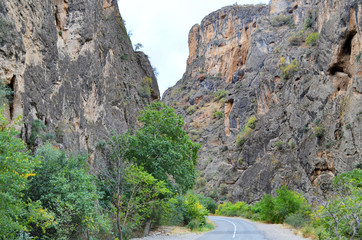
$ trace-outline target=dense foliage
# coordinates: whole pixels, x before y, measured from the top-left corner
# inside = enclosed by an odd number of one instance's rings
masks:
[[[311,211],[311,209],[306,200],[302,195],[293,191],[289,190],[284,186],[276,191],[276,195],[273,197],[270,193],[264,196],[261,201],[252,206],[244,202],[238,202],[234,204],[227,202],[219,205],[216,211],[216,215],[235,216],[242,216],[259,220],[272,223],[281,223],[290,215],[298,213],[306,217],[308,217]]]
[[[26,146],[20,138],[16,138],[20,131],[16,130],[14,125],[9,124],[0,111],[0,227],[0,239],[16,239],[21,235],[25,236],[34,224],[42,231],[53,223],[53,216],[47,211],[41,207],[40,202],[34,201],[24,198],[24,192],[28,191],[29,183],[29,178],[36,175],[35,168],[41,163],[37,157],[33,157],[26,150]]]
[[[165,181],[168,188],[174,192],[179,192],[184,193],[194,186],[196,177],[195,168],[197,157],[197,153],[200,148],[199,144],[192,142],[190,138],[183,128],[184,124],[182,117],[177,115],[173,109],[160,102],[154,102],[143,111],[138,119],[142,126],[130,140],[129,150],[127,152],[128,159],[132,159],[137,164],[144,167],[145,170],[159,180]]]
[[[340,174],[334,181],[334,191],[325,203],[320,207],[316,213],[313,224],[317,229],[316,233],[322,238],[329,239],[327,238],[340,239],[362,239],[362,229],[361,225],[362,219],[362,169],[355,169],[352,171]]]
[[[99,213],[96,202],[100,198],[95,183],[96,178],[88,173],[86,159],[84,156],[67,157],[65,152],[59,150],[48,143],[37,150],[36,154],[41,160],[41,164],[36,167],[37,174],[32,178],[26,196],[35,201],[40,201],[44,207],[54,214],[55,220],[54,224],[48,228],[45,234],[38,227],[33,226],[32,236],[37,236],[41,239],[68,239],[83,235],[88,235],[98,231],[101,228],[106,228],[106,223]]]
[[[206,222],[206,217],[210,212],[216,208],[216,203],[212,199],[196,193],[192,191],[188,191],[186,195],[182,196],[180,195],[170,199],[164,203],[162,216],[161,217],[161,224],[166,225],[181,225],[179,224],[187,225],[191,229],[196,229],[202,227]],[[211,211],[207,208],[211,208]]]
[[[196,174],[195,169],[197,154],[200,145],[192,142],[183,128],[184,124],[183,119],[175,113],[173,109],[159,102],[154,102],[143,111],[138,119],[141,125],[140,129],[133,135],[129,133],[113,136],[105,143],[99,144],[100,150],[107,159],[107,165],[102,167],[99,173],[100,181],[100,187],[105,194],[100,203],[115,220],[114,231],[120,239],[128,237],[130,232],[143,226],[146,234],[152,222],[157,217],[167,219],[168,217],[156,216],[155,209],[163,211],[160,206],[175,210],[172,219],[166,220],[175,223],[188,222],[187,218],[189,212],[195,211],[188,219],[198,219],[201,225],[205,223],[204,214],[202,222],[196,210],[200,210],[195,201],[188,204],[183,200],[168,200],[173,196],[184,193],[194,186]],[[164,211],[166,215],[168,211]]]
[[[184,124],[183,119],[175,114],[174,109],[158,102],[150,105],[139,117],[140,128],[133,136],[129,133],[113,136],[109,139],[98,144],[97,149],[106,161],[95,169],[96,175],[91,175],[87,162],[87,156],[71,156],[48,142],[55,139],[48,134],[47,128],[41,120],[33,121],[31,134],[29,141],[33,150],[37,149],[35,153],[27,152],[25,143],[16,136],[20,133],[0,115],[0,239],[127,239],[142,228],[147,232],[152,223],[184,224],[193,229],[205,225],[207,213],[215,211],[216,204],[212,199],[193,192],[185,193],[194,186],[196,174],[195,169],[197,155],[200,145],[192,142],[183,128]]]

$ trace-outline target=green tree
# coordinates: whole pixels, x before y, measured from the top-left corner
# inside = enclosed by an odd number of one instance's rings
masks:
[[[104,195],[101,202],[103,206],[107,209],[110,215],[116,220],[114,229],[119,239],[123,239],[129,236],[130,232],[142,226],[151,215],[154,207],[162,204],[163,196],[169,194],[169,190],[166,187],[164,181],[159,181],[141,167],[137,166],[128,159],[126,155],[129,149],[131,136],[127,133],[122,135],[112,136],[105,147],[104,151],[106,155],[107,161],[105,166],[100,167],[99,172],[99,180],[100,189],[104,191]],[[152,222],[147,221],[146,226]]]
[[[30,201],[24,198],[24,191],[28,189],[29,178],[36,175],[35,168],[40,162],[38,158],[32,157],[26,149],[24,142],[18,137],[19,133],[15,128],[15,126],[8,123],[2,114],[2,110],[0,110],[0,227],[0,239],[17,239],[20,233],[27,235],[30,229],[31,223],[36,223],[42,231],[50,225],[53,219],[51,215],[41,207],[40,202],[36,202]],[[20,118],[15,122],[19,123]]]
[[[73,239],[82,235],[89,235],[95,233],[101,228],[107,231],[107,222],[100,213],[96,203],[99,198],[95,182],[95,177],[88,173],[86,159],[84,156],[67,157],[65,152],[58,150],[49,143],[47,143],[37,150],[36,154],[41,160],[41,164],[36,167],[37,174],[32,177],[27,195],[34,201],[41,201],[42,205],[54,214],[56,223],[49,227],[45,234],[34,224],[32,235],[43,239]]]
[[[352,171],[340,174],[334,181],[334,190],[328,198],[328,199],[318,210],[316,214],[315,223],[318,226],[322,226],[323,230],[319,232],[320,237],[338,239],[362,239],[362,230],[361,226],[362,220],[362,169],[355,169]]]
[[[169,189],[185,193],[186,191],[194,186],[196,177],[195,168],[197,157],[197,153],[201,146],[199,144],[192,142],[190,138],[183,128],[184,124],[182,117],[177,115],[173,109],[160,102],[154,102],[143,111],[138,119],[142,126],[131,139],[128,154],[128,158],[133,160],[137,164],[144,167],[145,170],[159,180],[165,181]]]
[[[282,223],[288,215],[296,213],[300,213],[305,216],[308,216],[311,212],[310,205],[308,205],[307,201],[304,196],[298,193],[288,189],[284,186],[276,191],[276,196],[274,197],[270,194],[265,195],[259,203],[255,204],[260,211],[260,218],[265,221],[273,223]]]

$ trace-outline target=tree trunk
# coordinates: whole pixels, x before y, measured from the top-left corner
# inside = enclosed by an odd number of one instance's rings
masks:
[[[116,215],[117,221],[117,227],[118,233],[120,240],[122,240],[122,230],[120,224],[120,220],[119,216],[120,214],[120,210],[121,209],[117,208],[117,215],[116,213],[117,217]]]
[[[143,237],[145,237],[149,235],[151,225],[153,217],[153,207],[151,204],[151,209],[150,207],[151,212],[150,216],[146,223],[144,230]]]

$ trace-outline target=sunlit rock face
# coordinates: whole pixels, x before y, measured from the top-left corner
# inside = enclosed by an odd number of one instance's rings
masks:
[[[206,16],[201,23],[192,27],[189,36],[189,54],[186,73],[176,85],[165,92],[163,100],[185,116],[186,128],[192,138],[203,145],[198,165],[200,173],[197,185],[198,190],[221,200],[235,200],[251,202],[259,200],[265,193],[273,193],[283,185],[303,193],[312,201],[318,201],[330,188],[331,180],[341,172],[352,170],[362,159],[362,2],[357,0],[335,1],[314,0],[306,1],[273,0],[269,5],[245,6],[235,5],[223,8]],[[252,115],[258,119],[255,127],[245,134],[247,123]]]
[[[151,66],[146,55],[141,52],[134,52],[115,0],[82,0],[78,1],[58,0],[51,1],[35,0],[24,1],[8,0],[0,0],[1,41],[0,46],[0,77],[14,92],[14,99],[6,108],[5,113],[10,120],[22,113],[25,124],[22,129],[22,137],[27,141],[31,133],[32,122],[36,119],[41,120],[47,127],[49,132],[60,147],[74,152],[86,152],[90,154],[91,164],[95,157],[94,152],[97,142],[109,136],[111,131],[120,133],[135,128],[138,111],[151,101],[159,97],[158,85]]]

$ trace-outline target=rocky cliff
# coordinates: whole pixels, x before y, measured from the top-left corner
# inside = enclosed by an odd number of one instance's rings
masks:
[[[116,0],[83,0],[79,1],[59,0],[46,1],[40,0],[19,1],[11,0],[0,0],[0,79],[13,90],[13,99],[4,111],[10,120],[22,113],[25,122],[22,132],[23,138],[29,142],[34,120],[39,120],[47,127],[49,136],[56,140],[60,147],[78,152],[85,151],[91,154],[91,162],[94,158],[93,152],[98,141],[109,135],[111,131],[122,132],[135,127],[138,111],[151,101],[159,97],[158,85],[151,66],[146,55],[141,52],[134,52],[123,21],[119,13]]]
[[[353,169],[357,164],[362,163],[362,6],[361,0],[310,0],[306,1],[272,0],[270,5],[243,6],[237,5],[225,7],[206,16],[201,23],[192,27],[189,34],[189,54],[186,73],[176,85],[166,91],[163,97],[164,101],[185,116],[186,129],[194,139],[203,145],[198,166],[200,173],[197,183],[197,189],[219,199],[239,200],[251,202],[258,200],[266,193],[272,193],[283,185],[302,192],[312,201],[320,199],[324,192],[329,191],[331,180],[339,173]]]

